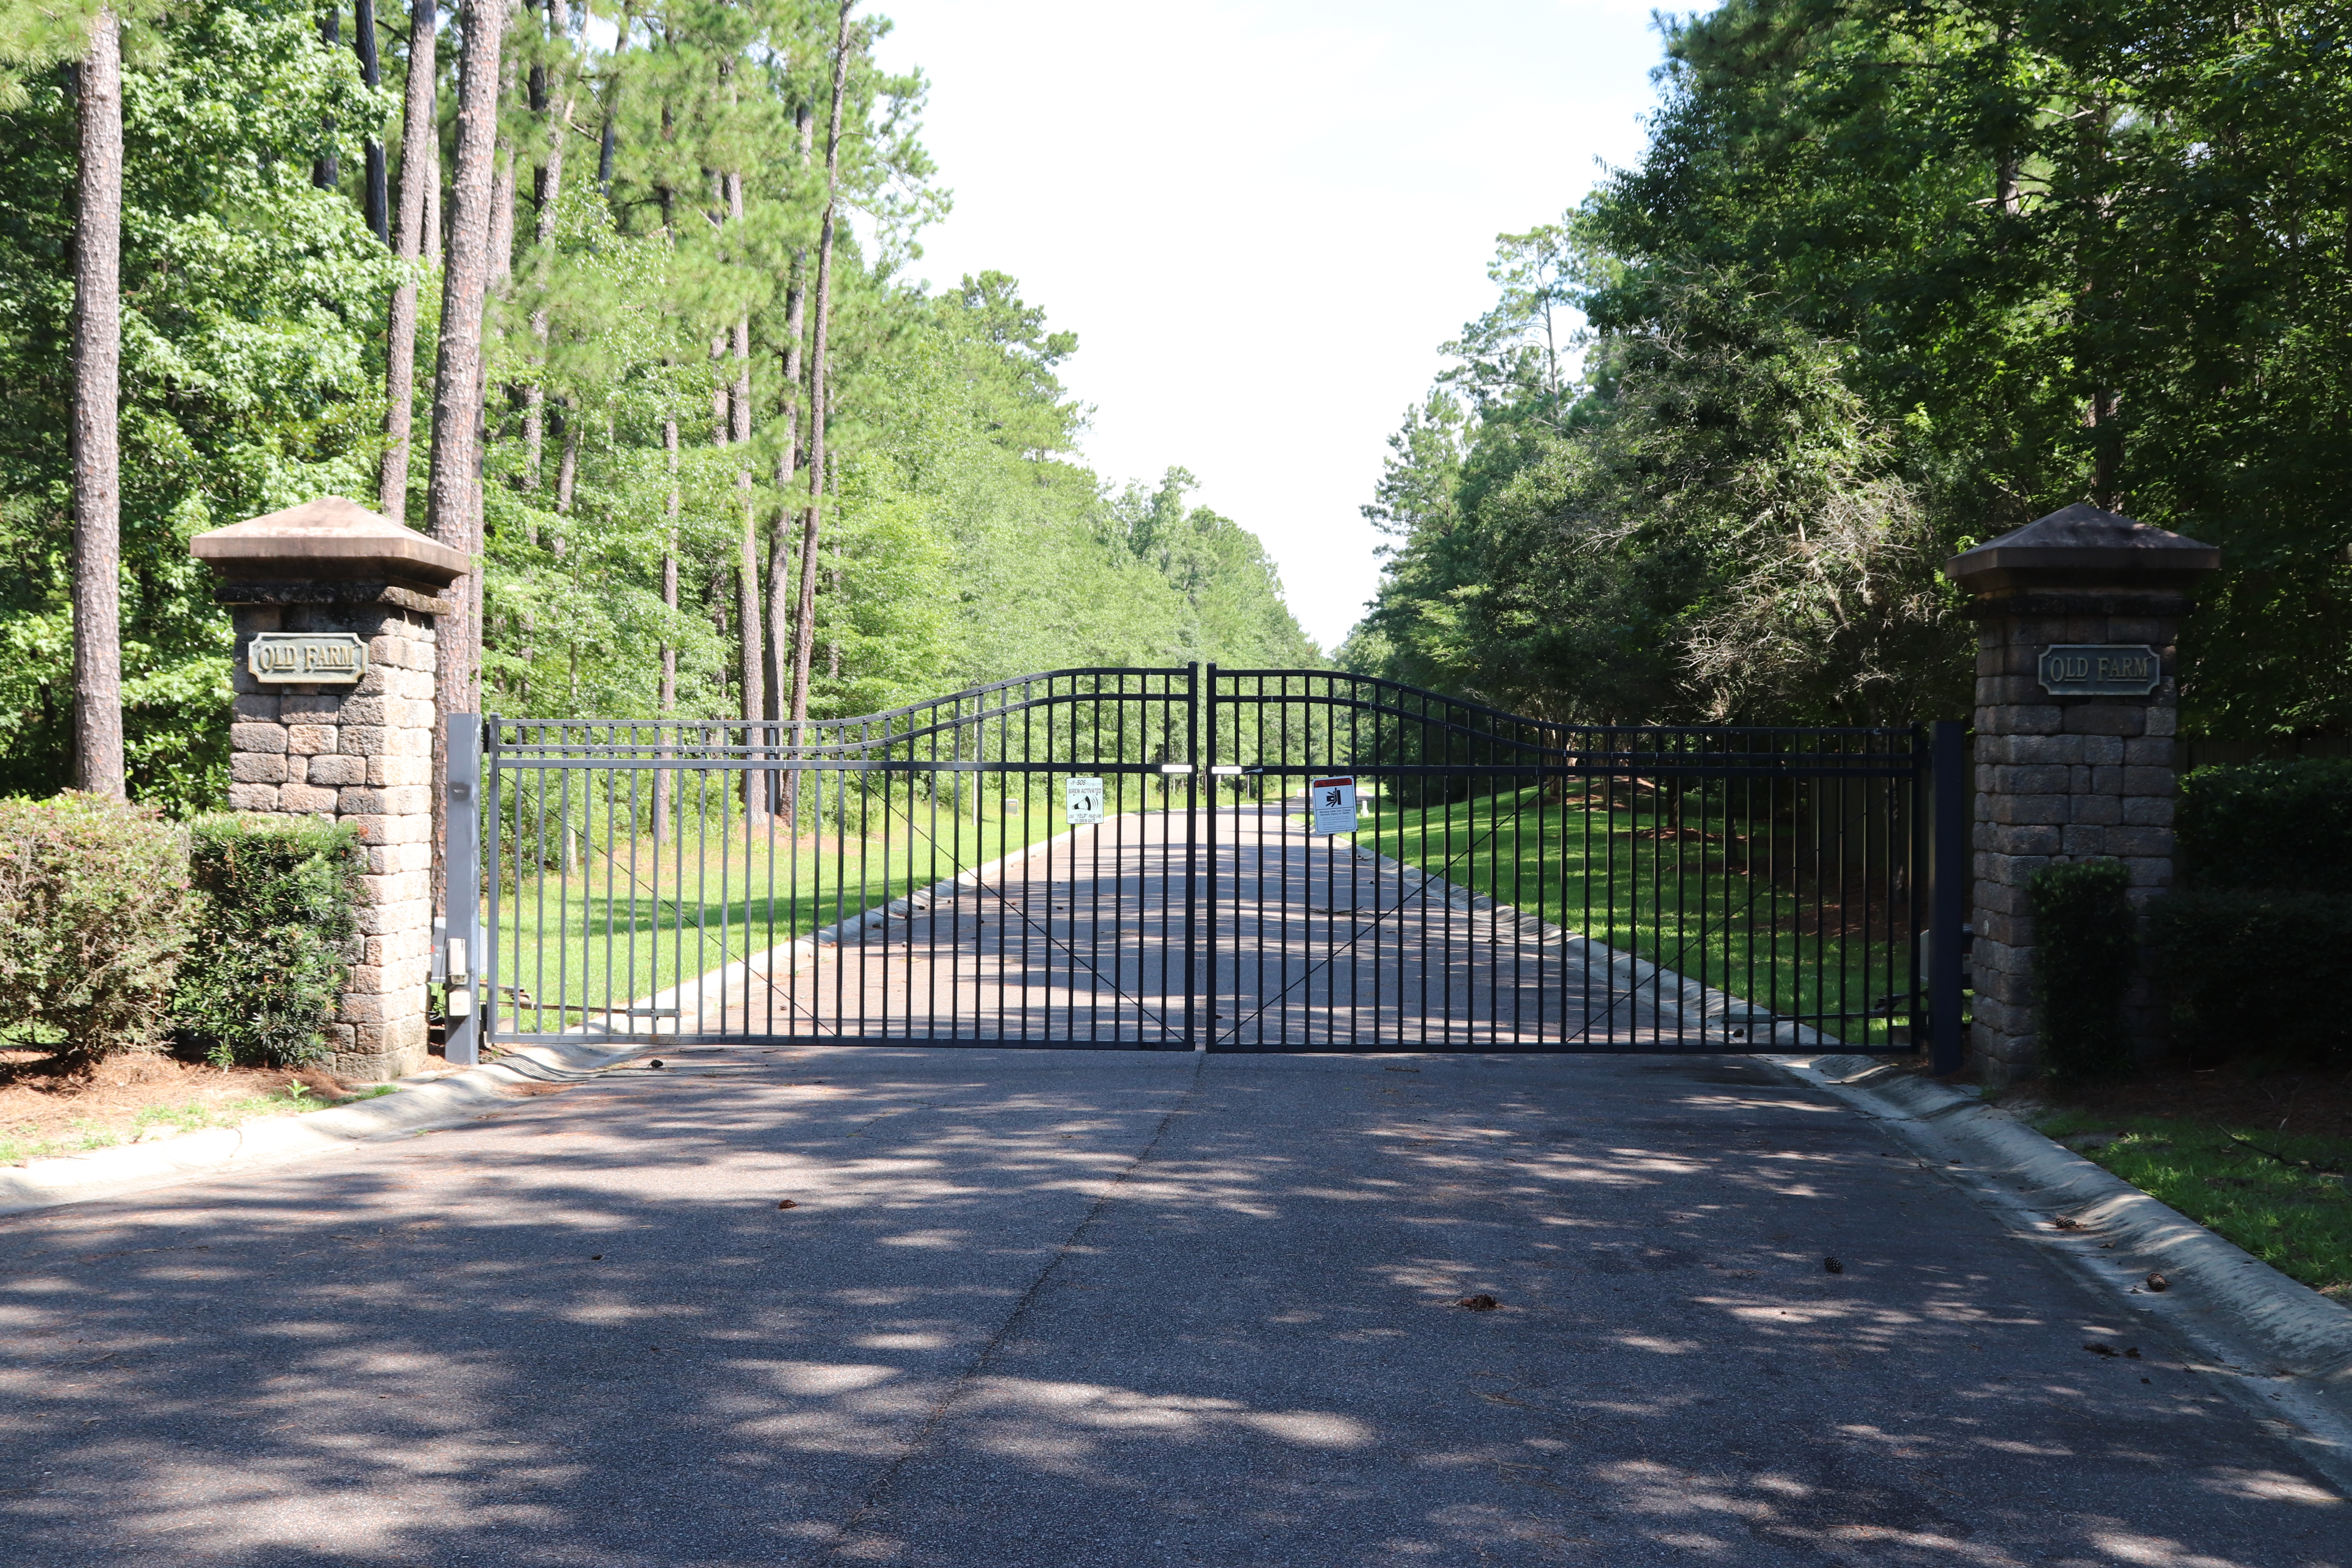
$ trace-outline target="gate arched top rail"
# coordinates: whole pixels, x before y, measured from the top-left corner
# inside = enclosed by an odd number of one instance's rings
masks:
[[[489,716],[485,722],[492,750],[517,757],[598,759],[625,754],[642,760],[713,763],[902,763],[932,766],[979,765],[977,761],[894,756],[890,752],[1004,727],[1024,715],[1082,707],[1099,711],[1106,703],[1188,705],[1196,700],[1192,669],[1181,667],[1071,667],[995,680],[933,699],[867,714],[807,719],[680,718],[648,720],[543,720]],[[602,740],[571,737],[569,731],[604,732]]]
[[[1871,773],[1907,772],[1924,755],[1924,733],[1916,727],[1592,724],[1538,718],[1384,678],[1332,670],[1207,666],[1069,667],[1011,677],[877,712],[801,721],[729,718],[623,720],[488,718],[486,742],[493,752],[544,764],[630,757],[638,763],[893,765],[954,771],[977,766],[985,759],[961,755],[966,736],[1003,733],[1024,716],[1084,708],[1099,717],[1106,705],[1184,704],[1189,714],[1177,755],[1071,764],[1139,772],[1198,763],[1189,713],[1202,705],[1339,712],[1443,752],[1457,745],[1489,749],[1483,763],[1454,757],[1420,763],[1357,753],[1311,763],[1380,771],[1476,768],[1521,773],[1788,771],[1829,768]],[[1164,713],[1160,750],[1179,739]],[[917,755],[924,746],[950,752],[947,757]],[[1050,756],[1029,765],[1051,769]]]
[[[1222,707],[1285,707],[1338,712],[1408,728],[1423,742],[1444,740],[1524,753],[1508,761],[1386,763],[1360,757],[1327,759],[1328,764],[1374,772],[1622,772],[1632,768],[1662,774],[1834,770],[1868,775],[1908,773],[1925,755],[1925,732],[1916,726],[1814,726],[1592,724],[1538,718],[1384,678],[1326,670],[1228,668],[1211,665],[1205,699]],[[1252,679],[1282,681],[1278,689],[1223,689]]]

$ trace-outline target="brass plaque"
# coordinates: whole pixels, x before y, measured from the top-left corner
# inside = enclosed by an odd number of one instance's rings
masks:
[[[2161,661],[2157,650],[2147,645],[2053,645],[2041,651],[2038,668],[2040,684],[2053,696],[2147,696],[2161,682]]]
[[[247,668],[253,677],[263,683],[356,684],[367,669],[367,649],[364,641],[354,634],[262,633],[255,636],[248,647]]]

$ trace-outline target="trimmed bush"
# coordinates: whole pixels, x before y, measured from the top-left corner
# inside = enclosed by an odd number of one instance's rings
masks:
[[[26,1046],[45,1046],[72,1065],[160,1045],[177,964],[187,936],[188,865],[185,835],[153,811],[88,794],[69,793],[51,799],[0,799],[0,1031]]]
[[[2176,1041],[2193,1058],[2209,1061],[2253,1051],[2340,1064],[2352,1058],[2352,895],[2202,887],[2174,893],[2153,907],[2150,921],[2152,941],[2172,1004]]]
[[[184,1045],[219,1065],[291,1066],[316,1060],[329,1052],[323,1031],[340,1005],[357,932],[357,907],[365,861],[354,829],[312,817],[221,813],[193,824],[190,860],[195,891],[194,938],[172,1005],[173,1024]]]
[[[2045,1068],[2053,1080],[2077,1082],[2124,1076],[2135,1063],[2122,1008],[2137,954],[2137,918],[2128,900],[2128,872],[2117,860],[2095,860],[2047,866],[2032,875],[2027,886],[2034,920],[2033,980],[2040,1015],[2040,1042]]]
[[[2352,889],[2352,758],[2324,758],[2196,769],[2184,778],[2176,828],[2181,882],[2201,888],[2342,892]]]

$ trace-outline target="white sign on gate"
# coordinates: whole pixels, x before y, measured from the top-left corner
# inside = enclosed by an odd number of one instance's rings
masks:
[[[1104,781],[1098,777],[1074,777],[1066,780],[1067,820],[1072,826],[1101,823],[1104,819]]]
[[[1309,801],[1313,817],[1313,830],[1319,834],[1354,833],[1358,825],[1355,779],[1349,776],[1317,779],[1310,783]]]

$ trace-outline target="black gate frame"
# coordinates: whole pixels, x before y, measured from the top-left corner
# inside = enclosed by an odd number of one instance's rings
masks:
[[[1725,881],[1733,841],[1730,789],[1765,790],[1772,820],[1783,804],[1821,798],[1817,781],[1837,780],[1834,829],[1796,840],[1843,879],[1849,864],[1843,780],[1883,780],[1902,804],[1884,819],[1874,851],[1865,807],[1860,876],[1877,864],[1889,873],[1882,932],[1910,950],[1902,986],[1852,1008],[1842,980],[1839,1007],[1770,1009],[1772,1026],[1735,1045],[1726,1030],[1691,1041],[1677,1021],[1675,1047],[1752,1051],[1791,1047],[1790,1028],[1810,1029],[1840,1050],[1890,1052],[1929,1043],[1933,1071],[1957,1070],[1960,1054],[1966,827],[1961,726],[1956,722],[1871,729],[1575,725],[1538,720],[1404,684],[1332,670],[1223,668],[1199,664],[1156,668],[1085,668],[1016,678],[880,714],[794,723],[738,721],[482,721],[479,747],[450,746],[450,843],[482,845],[489,937],[452,950],[450,988],[478,1003],[481,1037],[509,1044],[578,1037],[572,1016],[605,1037],[665,1042],[860,1043],[1229,1049],[1429,1049],[1431,1043],[1277,1037],[1272,1044],[1218,1038],[1216,1004],[1221,823],[1241,809],[1244,794],[1288,801],[1294,781],[1343,772],[1372,784],[1376,804],[1443,795],[1450,847],[1454,791],[1496,820],[1495,801],[1507,790],[1546,792],[1580,785],[1588,845],[1597,782],[1613,858],[1620,784],[1631,782],[1633,840],[1640,839],[1642,788],[1651,791],[1653,835],[1675,842],[1677,876],[1690,874],[1681,813],[1694,783],[1702,800],[1698,877],[1708,874],[1704,803],[1721,788]],[[501,977],[500,891],[532,854],[541,878],[547,866],[550,795],[569,829],[576,795],[591,805],[601,779],[608,825],[619,812],[620,782],[625,779],[632,823],[649,791],[657,810],[674,809],[689,787],[699,793],[706,827],[712,783],[758,799],[772,826],[782,807],[801,821],[806,796],[833,787],[838,811],[855,789],[865,811],[879,781],[885,873],[900,805],[929,804],[930,834],[908,814],[908,833],[939,844],[940,801],[949,800],[958,858],[967,774],[976,808],[987,775],[1022,783],[1023,846],[1041,842],[1030,830],[1039,775],[1100,775],[1124,805],[1159,792],[1167,820],[1182,814],[1181,855],[1164,838],[1160,847],[1163,893],[1181,883],[1181,936],[1163,899],[1158,925],[1162,963],[1181,963],[1184,1000],[1181,1025],[1097,1039],[1073,1037],[994,1037],[974,1035],[809,1036],[772,1029],[685,1035],[637,1028],[634,1018],[659,1011],[607,994],[602,1008],[563,1001],[565,980],[554,1004],[532,1000],[520,974]],[[1591,913],[1590,877],[1580,910],[1549,904],[1540,873],[1533,909],[1499,906],[1549,928]],[[861,840],[860,902],[836,895],[836,924],[868,920],[875,907]],[[780,931],[775,923],[775,841],[771,831],[768,945],[792,941],[799,907]],[[1453,896],[1476,882],[1475,839],[1466,882],[1452,877],[1458,853],[1425,878]],[[478,907],[453,907],[448,933],[481,937]],[[1836,1031],[1858,1016],[1882,1025],[1881,1038],[1846,1043]],[[453,1004],[452,1059],[471,1056],[472,1033]],[[1656,988],[1688,984],[1682,965],[1658,963],[1646,982]],[[1817,960],[1825,950],[1823,880],[1812,879]],[[1483,1047],[1468,1039],[1436,1049],[1608,1049],[1573,1044]],[[631,826],[631,939],[635,930],[638,839]],[[1873,900],[1863,890],[1864,946],[1870,946]],[[912,890],[891,903],[886,874],[882,904],[894,910],[925,896]],[[1780,868],[1768,866],[1761,885],[1776,898]],[[480,955],[481,976],[464,974],[466,951]],[[472,716],[452,716],[452,735],[474,728]],[[607,866],[607,925],[618,869]],[[1370,847],[1379,856],[1382,824],[1375,812]],[[1613,952],[1614,927],[1592,938]],[[940,957],[936,917],[928,963]],[[1242,854],[1239,826],[1231,828],[1233,855]],[[1070,973],[1088,964],[1072,950]],[[1662,781],[1685,782],[1670,798]],[[1890,1037],[1898,1019],[1909,1039]],[[1704,961],[1696,984],[1708,990]],[[1487,870],[1499,891],[1500,865]]]

